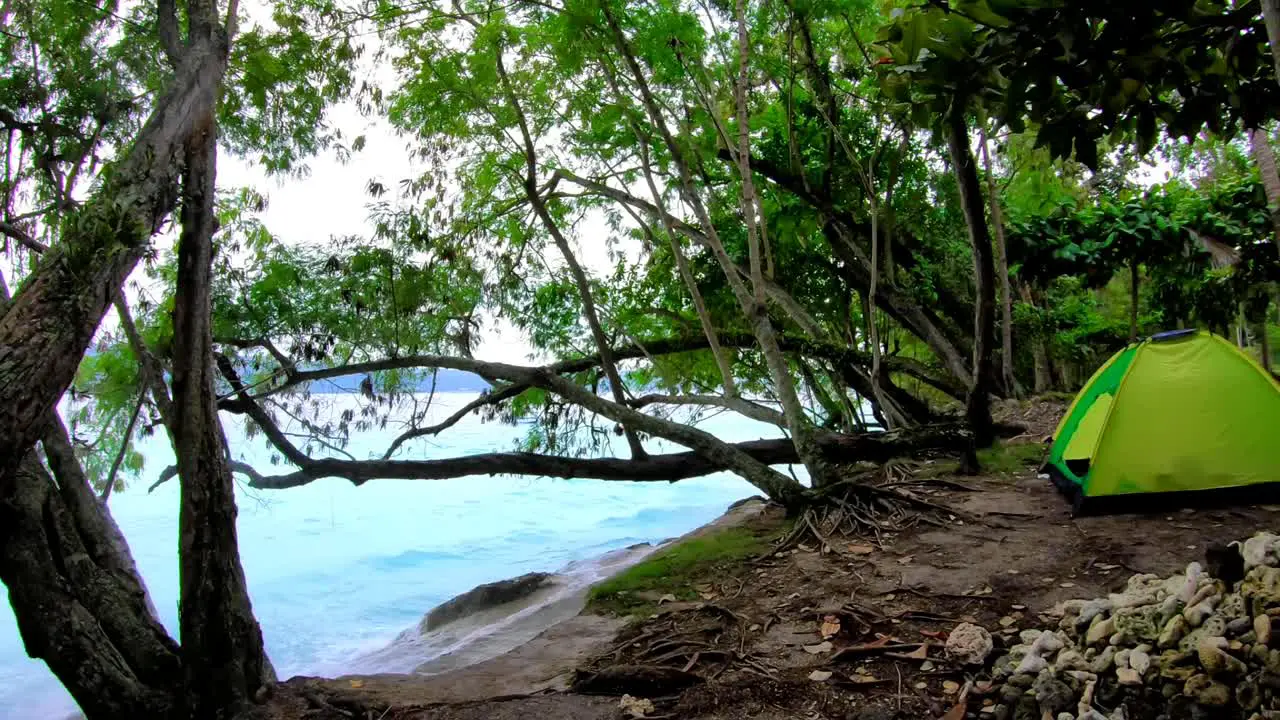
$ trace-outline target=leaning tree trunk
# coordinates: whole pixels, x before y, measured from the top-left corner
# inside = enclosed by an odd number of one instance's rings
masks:
[[[953,170],[956,177],[973,253],[976,290],[975,309],[973,377],[966,403],[966,418],[973,428],[977,447],[989,446],[995,440],[994,425],[990,409],[990,395],[992,376],[991,339],[994,328],[994,295],[995,273],[991,247],[991,240],[986,221],[981,190],[969,141],[968,130],[962,111],[958,109],[962,104],[957,100],[957,109],[949,113],[947,119],[947,135]]]
[[[764,234],[763,219],[756,213],[763,208],[756,200],[756,190],[750,163],[750,118],[747,101],[749,39],[745,14],[745,0],[737,0],[735,5],[738,45],[738,73],[734,87],[735,105],[738,122],[738,166],[741,184],[740,204],[747,231],[751,292],[749,297],[739,296],[744,311],[753,326],[775,386],[775,390],[799,454],[810,473],[813,485],[817,488],[834,480],[818,450],[815,430],[802,405],[791,374],[791,369],[778,344],[772,322],[768,316],[765,281],[763,276],[761,239]],[[713,233],[713,223],[704,209],[699,220]],[[737,271],[724,262],[730,258],[722,252],[721,259],[726,276]],[[693,194],[692,184],[685,182],[686,193]]]
[[[1014,370],[1014,359],[1012,337],[1012,296],[1002,209],[992,169],[985,130],[980,133],[980,145],[987,183],[988,201],[990,210],[991,222],[994,227],[997,269],[999,277],[1001,298],[1001,350],[1002,370],[1006,391],[1017,397],[1022,396],[1022,389],[1017,380]]]
[[[1280,176],[1277,172],[1276,160],[1266,133],[1258,128],[1252,128],[1247,131],[1249,137],[1251,150],[1259,170],[1267,200],[1268,209],[1273,228],[1273,241],[1280,251]],[[1273,53],[1280,51],[1276,44],[1276,39],[1273,35],[1272,42]],[[1264,2],[1264,6],[1270,5],[1270,2]],[[1272,27],[1268,19],[1268,29]]]
[[[25,280],[0,322],[0,479],[15,469],[43,431],[42,418],[54,408],[72,379],[106,309],[147,248],[151,236],[172,209],[184,145],[198,123],[212,112],[228,56],[225,38],[216,35],[189,46],[172,82],[132,145],[115,164],[91,199],[66,223],[60,241],[44,255],[35,271]]]
[[[213,374],[210,294],[214,221],[216,142],[212,111],[195,139],[190,143],[183,181],[182,231],[178,249],[178,270],[173,315],[173,425],[171,429],[181,486],[179,525],[180,575],[180,625],[188,709],[197,718],[241,718],[265,684],[275,680],[265,655],[260,628],[253,614],[238,550],[234,488],[223,432],[217,414]]]
[[[537,162],[536,149],[527,119],[510,83],[503,60],[501,46],[496,46],[495,64],[504,92],[519,124],[523,146],[521,150],[526,162],[526,168],[523,187],[527,199],[541,223],[550,235],[568,266],[583,306],[583,312],[601,359],[601,366],[609,383],[611,392],[616,402],[626,404],[626,391],[611,352],[611,346],[599,319],[589,281],[557,223],[550,213],[537,185]],[[633,458],[640,460],[648,456],[634,429],[624,425],[623,429]]]
[[[45,419],[42,444],[57,481],[47,472],[34,450],[27,453],[16,472],[0,480],[0,581],[4,581],[25,647],[30,657],[43,659],[89,718],[142,717],[167,718],[179,708],[181,669],[177,646],[160,623],[126,545],[104,503],[100,502],[84,475],[61,420],[53,412]],[[8,291],[0,281],[0,312],[8,304]]]
[[[755,301],[739,277],[736,266],[726,252],[704,203],[693,183],[691,170],[682,150],[671,133],[627,39],[608,5],[601,5],[602,10],[615,44],[636,84],[645,110],[667,149],[679,174],[681,194],[694,211],[706,234],[707,241],[758,341],[774,384],[775,392],[782,406],[799,455],[808,471],[813,485],[818,487],[835,482],[835,476],[817,448],[815,429],[805,415],[787,362],[781,351],[777,335],[764,304]]]

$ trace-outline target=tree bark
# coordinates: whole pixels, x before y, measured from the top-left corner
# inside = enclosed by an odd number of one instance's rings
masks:
[[[804,488],[797,481],[761,463],[746,453],[706,432],[694,427],[647,415],[624,405],[612,402],[555,373],[549,368],[535,368],[446,356],[423,356],[418,359],[426,366],[460,370],[546,390],[601,416],[691,448],[706,459],[738,474],[779,503],[792,507],[798,506],[804,499]],[[300,451],[276,428],[269,415],[246,394],[229,360],[221,356],[216,359],[223,374],[240,397],[235,402],[238,411],[249,415],[286,459],[305,470],[333,466],[331,460],[314,460]],[[476,474],[474,470],[462,474]]]
[[[630,124],[637,137],[641,138],[640,147],[642,170],[654,204],[658,208],[661,221],[680,275],[690,295],[702,329],[721,375],[724,395],[728,397],[736,397],[738,393],[728,356],[719,343],[715,326],[683,249],[680,236],[675,229],[653,177],[648,145],[637,123],[633,119]],[[611,70],[607,70],[609,82],[619,103],[624,101]]]
[[[289,460],[303,469],[279,475],[264,475],[244,463],[233,463],[233,470],[246,476],[252,488],[278,490],[302,486],[325,477],[343,478],[358,486],[379,479],[410,480],[437,480],[471,476],[514,475],[635,482],[673,482],[727,470],[739,472],[734,464],[699,451],[653,454],[642,460],[615,458],[582,458],[524,453],[489,453],[452,458],[416,461],[350,460],[331,458]],[[963,425],[926,425],[899,431],[852,434],[819,433],[817,443],[825,458],[831,463],[880,462],[925,451],[959,451],[971,443],[972,435]],[[764,465],[790,464],[800,462],[793,441],[782,438],[725,444],[728,448]],[[782,475],[793,487],[785,487],[782,498],[800,499],[798,484]],[[295,452],[297,448],[267,432],[277,450]],[[172,467],[160,474],[153,488],[177,474]]]
[[[210,292],[213,252],[216,149],[212,110],[189,144],[183,182],[182,231],[178,247],[178,270],[173,315],[173,441],[181,483],[179,526],[180,580],[180,625],[187,705],[194,718],[239,718],[250,708],[258,691],[275,678],[264,652],[261,631],[254,617],[238,550],[234,485],[228,462],[225,440],[217,413],[212,364],[211,305]]]
[[[113,598],[95,593],[111,587],[111,582],[101,577],[79,541],[74,522],[39,461],[32,452],[0,485],[0,579],[5,583],[26,651],[31,657],[44,660],[89,718],[167,718],[174,714],[180,680],[176,672],[167,686],[155,686],[140,676],[116,642],[129,643],[130,639],[119,634],[130,615],[123,607],[105,619],[95,613]],[[141,617],[133,614],[138,634],[147,635]],[[96,600],[99,607],[92,609],[85,604]]]
[[[1272,373],[1272,368],[1271,349],[1266,314],[1268,313],[1264,313],[1261,321],[1258,325],[1259,346],[1261,362],[1263,367],[1268,373]]]
[[[1052,375],[1046,343],[1042,336],[1043,328],[1038,328],[1031,340],[1034,366],[1034,392],[1038,394],[1043,393],[1052,388]],[[1029,285],[1022,283],[1019,287],[1020,294],[1024,302],[1033,308],[1037,308],[1033,291]]]
[[[1138,263],[1136,259],[1130,262],[1130,306],[1129,311],[1130,329],[1129,342],[1135,342],[1138,337],[1138,320],[1139,286],[1140,280]]]
[[[1012,295],[1002,208],[991,164],[985,129],[980,132],[980,145],[987,183],[988,202],[990,210],[991,222],[994,227],[997,270],[1000,281],[1002,370],[1007,392],[1019,398],[1023,394],[1014,371],[1014,358],[1012,336]]]
[[[1247,129],[1251,151],[1259,170],[1267,200],[1268,208],[1273,228],[1273,241],[1280,252],[1280,175],[1277,171],[1277,166],[1273,151],[1266,133],[1258,128]],[[1273,54],[1280,53],[1277,38],[1272,34],[1271,44]],[[1263,0],[1264,8],[1272,7],[1278,0]],[[1267,23],[1270,35],[1272,31],[1272,20],[1269,14]],[[1276,13],[1273,6],[1270,13]]]
[[[45,418],[42,445],[57,481],[50,477],[33,450],[27,453],[15,475],[0,480],[0,578],[9,588],[9,596],[27,651],[32,657],[43,659],[90,717],[165,717],[177,708],[181,675],[178,648],[160,623],[122,534],[86,479],[60,418],[54,411]],[[7,288],[0,279],[0,313],[10,300]]]
[[[1261,0],[1262,12],[1270,46],[1277,82],[1280,83],[1280,0]]]
[[[986,447],[995,441],[994,424],[990,410],[991,367],[992,363],[990,344],[994,328],[994,263],[992,257],[991,240],[986,221],[981,190],[969,141],[968,130],[962,110],[963,104],[957,97],[955,109],[947,114],[947,136],[953,169],[957,182],[973,253],[976,294],[975,304],[973,378],[966,403],[966,416],[973,429],[977,447]]]
[[[643,106],[669,152],[679,175],[681,193],[703,226],[712,251],[720,265],[758,341],[774,384],[774,390],[781,403],[800,456],[815,488],[835,482],[835,476],[817,451],[814,428],[805,414],[796,391],[790,369],[780,349],[775,331],[764,304],[755,300],[737,276],[736,266],[725,250],[709,214],[692,180],[692,176],[682,150],[671,134],[627,39],[608,5],[601,6],[616,46],[637,85]]]
[[[42,418],[53,408],[74,377],[80,360],[109,304],[150,243],[149,239],[172,209],[184,144],[200,120],[211,114],[226,64],[227,41],[216,32],[213,37],[200,39],[188,47],[183,62],[136,139],[88,203],[67,223],[60,242],[42,256],[39,266],[22,284],[0,322],[0,478],[14,470],[42,432]]]

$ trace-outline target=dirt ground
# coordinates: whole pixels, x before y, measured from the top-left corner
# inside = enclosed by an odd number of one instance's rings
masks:
[[[342,681],[292,681],[281,687],[277,717],[449,720],[560,718],[568,720],[616,720],[624,717],[619,700],[624,693],[651,701],[646,717],[688,720],[778,720],[794,718],[845,720],[941,718],[956,705],[957,690],[972,681],[966,713],[949,717],[991,717],[981,711],[996,702],[983,671],[970,672],[948,663],[941,649],[947,633],[963,620],[991,629],[997,648],[1012,644],[1018,630],[1046,624],[1037,615],[1068,598],[1093,598],[1119,589],[1133,573],[1171,574],[1202,558],[1206,543],[1231,541],[1280,525],[1280,508],[1266,506],[1072,519],[1067,504],[1051,485],[1030,467],[1012,474],[966,478],[943,476],[911,490],[919,498],[954,510],[899,532],[834,540],[828,549],[811,543],[713,572],[701,587],[702,603],[666,603],[656,616],[624,626],[612,646],[581,663],[571,690],[452,704],[414,699],[412,686],[383,694]],[[780,510],[770,510],[750,521],[760,534],[779,534],[787,522]],[[1040,442],[1043,428],[1034,427],[1016,442]]]

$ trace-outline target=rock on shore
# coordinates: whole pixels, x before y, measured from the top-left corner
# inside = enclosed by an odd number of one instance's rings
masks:
[[[1022,631],[1016,643],[994,664],[993,675],[1004,683],[998,702],[983,714],[998,720],[1132,720],[1136,718],[1227,718],[1245,720],[1280,719],[1280,645],[1272,626],[1280,615],[1280,536],[1262,532],[1237,546],[1244,561],[1245,578],[1229,587],[1204,571],[1200,563],[1191,563],[1184,573],[1165,578],[1150,574],[1130,577],[1123,591],[1103,598],[1068,600],[1041,617],[1058,622],[1056,627]]]

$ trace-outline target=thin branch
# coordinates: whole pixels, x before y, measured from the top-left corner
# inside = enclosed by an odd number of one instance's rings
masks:
[[[146,392],[145,387],[138,392],[138,399],[126,429],[121,440],[121,444],[108,473],[105,486],[101,494],[101,502],[106,503],[109,499],[115,484],[117,473],[127,453],[129,446],[129,442],[145,402]]]
[[[786,421],[781,412],[749,400],[735,396],[704,395],[700,394],[682,395],[675,395],[652,393],[634,399],[628,402],[632,407],[639,408],[655,404],[672,405],[690,405],[719,407],[734,411],[746,417],[781,427],[786,427]]]

